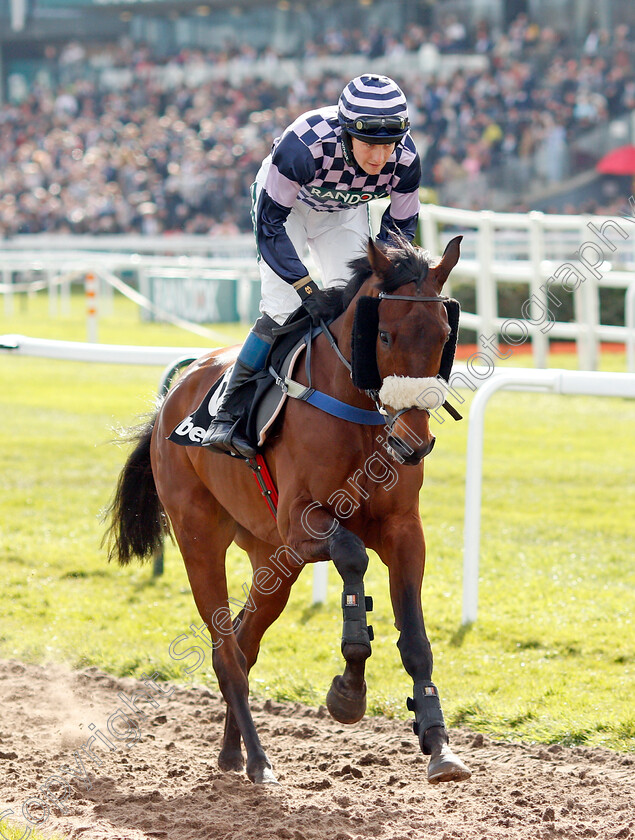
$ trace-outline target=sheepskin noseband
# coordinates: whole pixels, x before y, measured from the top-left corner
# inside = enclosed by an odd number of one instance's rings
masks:
[[[391,375],[385,378],[379,391],[379,400],[384,404],[398,411],[403,409],[412,408],[434,410],[442,406],[445,401],[448,390],[448,384],[437,377],[425,377],[421,378]]]

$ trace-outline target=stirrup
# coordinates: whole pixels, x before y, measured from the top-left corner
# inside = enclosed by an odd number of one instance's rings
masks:
[[[240,422],[240,418],[235,419],[228,414],[228,420],[223,420],[217,417],[211,423],[200,445],[212,451],[233,454],[237,454],[241,457],[249,459],[255,457],[257,451],[249,441],[239,433],[237,428]],[[218,439],[212,440],[216,432]]]

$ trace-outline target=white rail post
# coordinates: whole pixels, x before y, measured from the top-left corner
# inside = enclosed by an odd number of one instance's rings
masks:
[[[419,219],[419,223],[421,234],[421,242],[423,247],[428,250],[431,254],[436,255],[440,252],[439,244],[438,223],[433,215],[429,205],[421,205],[421,210]]]
[[[48,269],[44,267],[43,271],[46,278],[46,283],[48,295],[49,315],[51,318],[55,318],[58,313],[58,291],[52,272]]]
[[[635,375],[627,373],[613,373],[559,370],[510,369],[496,373],[480,387],[471,404],[469,416],[466,468],[463,585],[463,605],[462,620],[463,624],[473,623],[477,619],[478,597],[481,510],[484,417],[487,404],[490,398],[497,390],[507,387],[525,391],[544,391],[565,394],[576,394],[592,396],[605,396],[635,399]]]
[[[98,343],[98,307],[97,294],[98,282],[94,272],[90,271],[85,274],[85,289],[86,311],[87,335],[87,341],[93,343]]]
[[[527,371],[522,370],[497,372],[479,388],[471,404],[468,421],[468,434],[466,460],[466,476],[464,540],[463,589],[463,603],[462,624],[474,623],[477,619],[482,486],[483,441],[485,409],[490,398],[497,390],[515,381],[520,380]],[[528,373],[536,375],[528,390],[543,390],[555,379],[554,371],[532,371]]]
[[[14,295],[12,287],[13,283],[12,272],[8,267],[4,267],[2,271],[3,280],[3,284],[6,288],[4,295],[4,312],[7,317],[11,317],[14,313]]]
[[[578,325],[578,330],[575,338],[578,358],[578,367],[582,370],[588,370],[590,361],[589,337],[588,333],[587,312],[587,308],[588,300],[584,292],[584,281],[573,291],[574,299],[574,319]]]
[[[587,299],[586,306],[588,314],[588,346],[589,366],[585,369],[593,371],[597,371],[599,363],[600,351],[600,343],[598,335],[598,329],[600,322],[600,299],[599,280],[594,276],[590,276],[588,281],[584,285],[584,293]]]
[[[547,368],[549,345],[548,341],[549,303],[547,292],[547,280],[543,284],[542,267],[545,252],[544,243],[544,213],[532,210],[529,214],[529,252],[532,269],[530,280],[530,290],[531,294],[530,313],[532,321],[539,324],[538,329],[533,332],[531,340],[533,357],[536,368]],[[544,333],[542,327],[547,328]]]
[[[585,270],[579,269],[585,278],[579,288],[582,309],[579,320],[583,338],[579,344],[579,366],[581,370],[593,371],[598,368],[599,344],[597,334],[597,329],[599,322],[599,288],[598,281],[594,273],[585,265]],[[588,237],[588,225],[590,220],[588,216],[580,216],[581,232],[581,242],[578,255],[587,241],[584,237]]]
[[[71,280],[67,273],[60,286],[60,306],[61,314],[68,317],[71,313]]]
[[[328,561],[321,561],[314,564],[313,575],[312,604],[325,603],[327,599],[328,565]]]
[[[481,319],[480,327],[477,337],[477,343],[481,336],[488,340],[495,331],[495,321],[497,310],[496,283],[493,278],[494,247],[493,243],[494,223],[494,214],[489,211],[483,211],[480,215],[478,230],[477,252],[480,269],[476,279],[476,288],[477,314]]]

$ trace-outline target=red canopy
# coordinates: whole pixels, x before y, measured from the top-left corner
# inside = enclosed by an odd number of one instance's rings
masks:
[[[625,145],[612,150],[600,159],[596,165],[596,171],[603,174],[622,175],[635,175],[635,145]]]

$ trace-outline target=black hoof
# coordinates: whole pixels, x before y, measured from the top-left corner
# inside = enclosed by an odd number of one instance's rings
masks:
[[[366,682],[363,683],[363,689],[361,693],[354,695],[344,693],[341,687],[342,676],[336,676],[333,680],[326,699],[326,704],[329,712],[334,719],[341,723],[348,724],[352,724],[357,722],[363,718],[366,710]]]

